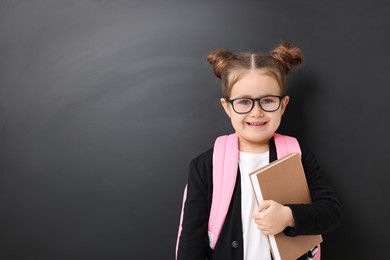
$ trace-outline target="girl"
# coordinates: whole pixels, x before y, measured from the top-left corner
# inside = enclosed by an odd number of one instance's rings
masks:
[[[243,52],[235,54],[221,49],[210,52],[207,59],[213,67],[215,75],[220,78],[223,96],[220,101],[233,126],[238,139],[238,173],[228,211],[217,241],[212,250],[209,245],[210,239],[215,239],[208,236],[208,224],[212,199],[213,185],[213,148],[200,155],[191,162],[184,206],[177,244],[177,260],[202,260],[206,259],[221,260],[259,260],[272,259],[267,235],[274,235],[283,232],[288,236],[322,234],[335,228],[341,221],[341,206],[334,193],[323,177],[317,162],[311,150],[301,146],[302,154],[302,161],[313,203],[308,205],[282,205],[272,200],[264,201],[256,205],[248,174],[276,159],[276,149],[273,137],[280,124],[282,116],[290,99],[286,94],[286,76],[294,66],[302,63],[303,57],[301,50],[292,44],[282,43],[268,54]],[[298,259],[308,259],[308,253]]]

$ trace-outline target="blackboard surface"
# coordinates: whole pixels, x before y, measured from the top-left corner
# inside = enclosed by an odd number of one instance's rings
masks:
[[[291,98],[280,132],[296,136],[315,151],[325,175],[334,188],[344,206],[344,221],[338,229],[324,236],[322,259],[386,259],[390,213],[389,204],[389,134],[390,118],[388,114],[390,42],[390,4],[386,1],[274,1],[206,1],[44,0],[0,0],[0,259],[111,259],[173,259],[183,190],[190,160],[212,146],[215,137],[233,131],[219,103],[219,84],[205,60],[207,52],[222,47],[234,51],[251,50],[265,52],[281,41],[294,42],[306,54],[304,66],[289,77],[289,94]]]

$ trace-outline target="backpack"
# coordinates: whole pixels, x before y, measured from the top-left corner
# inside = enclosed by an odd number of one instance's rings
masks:
[[[238,136],[235,134],[219,136],[215,141],[213,155],[213,188],[212,201],[208,225],[208,230],[209,242],[211,249],[214,249],[216,244],[228,211],[234,188],[238,171],[238,161],[239,157],[238,142]],[[301,150],[298,141],[293,137],[274,133],[274,140],[278,159],[292,153],[297,153],[301,154]],[[186,199],[187,185],[184,191],[182,209],[179,229],[176,247],[176,255],[177,257],[178,244],[181,233],[184,205]],[[308,259],[320,260],[320,248],[319,245],[310,251],[314,255]]]

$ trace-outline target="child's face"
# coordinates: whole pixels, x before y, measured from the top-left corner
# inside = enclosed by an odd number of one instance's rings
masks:
[[[232,125],[239,138],[240,151],[258,153],[266,152],[269,148],[268,143],[281,123],[281,117],[284,112],[289,100],[287,96],[282,99],[280,108],[273,112],[266,112],[262,110],[257,101],[251,111],[246,114],[237,114],[233,109],[231,104],[222,98],[221,102],[228,116],[230,117]],[[281,96],[281,90],[277,81],[263,70],[259,69],[257,70],[251,70],[232,86],[230,99],[234,99],[242,97],[257,98],[269,95]]]

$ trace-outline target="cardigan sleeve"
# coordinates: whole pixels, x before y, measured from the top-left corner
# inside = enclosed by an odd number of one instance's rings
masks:
[[[287,205],[291,208],[295,224],[295,228],[285,228],[284,233],[289,236],[323,234],[328,232],[335,228],[340,224],[342,217],[342,213],[341,206],[334,192],[327,182],[322,174],[318,163],[312,151],[307,148],[302,146],[302,161],[312,200],[312,204],[307,205],[299,204]]]
[[[208,235],[208,222],[210,206],[209,199],[212,190],[207,174],[211,169],[211,159],[207,160],[212,157],[203,155],[193,160],[190,166],[187,187],[187,196],[184,206],[184,210],[182,226],[182,230],[179,239],[177,258],[179,260],[204,260],[209,255],[210,251]]]

